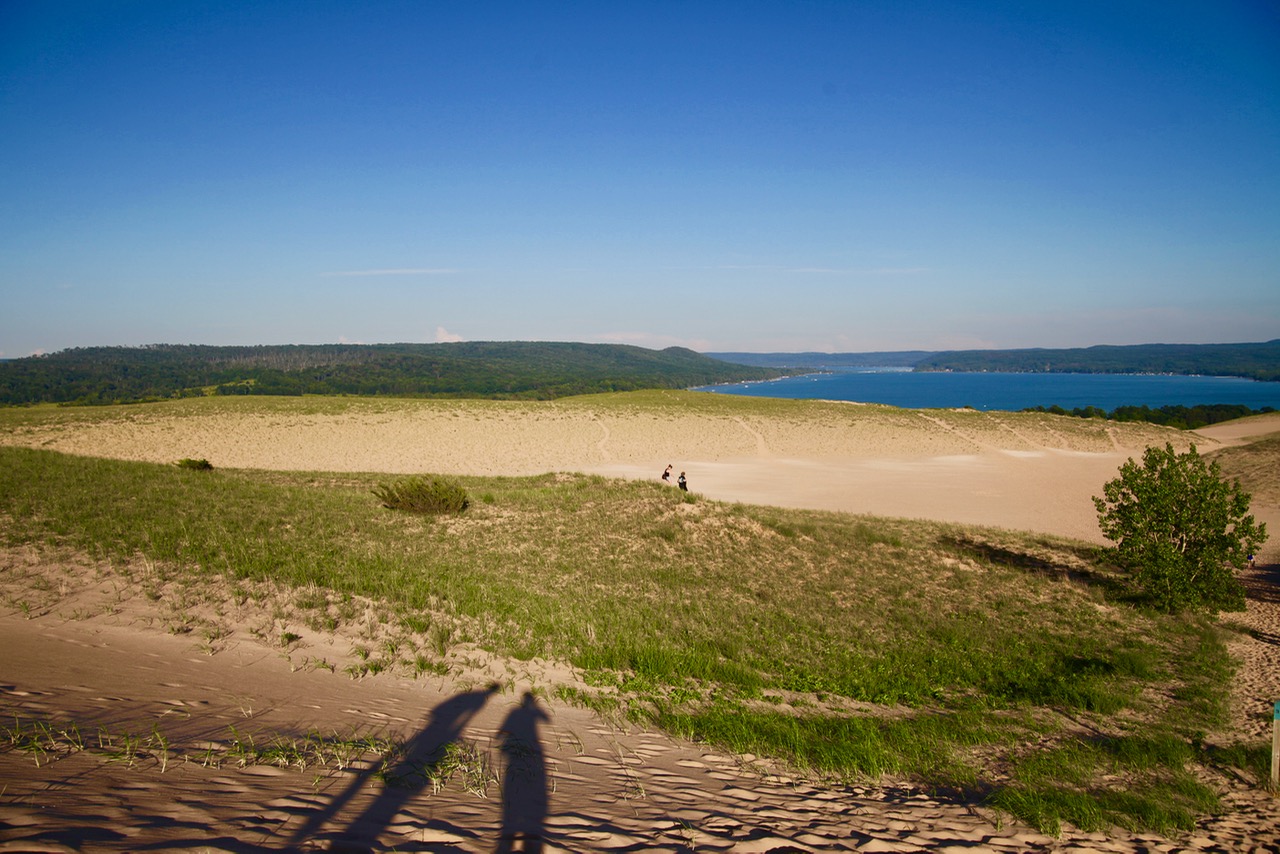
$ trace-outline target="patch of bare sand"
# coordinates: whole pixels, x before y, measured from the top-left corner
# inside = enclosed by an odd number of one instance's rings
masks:
[[[1280,413],[1271,413],[1263,415],[1253,416],[1213,425],[1196,430],[1196,434],[1222,445],[1235,445],[1275,433],[1280,432]]]
[[[1223,791],[1228,814],[1205,819],[1194,833],[1175,842],[1148,836],[1067,833],[1054,840],[959,804],[904,787],[830,787],[789,779],[747,757],[724,756],[650,732],[629,731],[557,702],[522,703],[522,693],[545,677],[536,667],[472,657],[447,680],[387,672],[354,680],[344,671],[362,660],[354,645],[377,646],[379,638],[317,634],[278,617],[279,602],[205,614],[161,588],[154,602],[113,571],[9,551],[1,568],[8,593],[0,620],[0,713],[8,719],[72,720],[107,733],[165,733],[164,765],[153,746],[130,761],[88,749],[36,767],[33,754],[0,750],[0,851],[522,850],[517,837],[533,833],[548,851],[904,851],[960,849],[1024,851],[1280,851],[1280,819],[1273,799],[1245,786]],[[1148,444],[1197,440],[1202,452],[1239,436],[1190,436],[1143,426],[1111,426],[1043,416],[900,410],[833,404],[785,419],[674,409],[655,414],[584,401],[555,404],[417,404],[332,413],[168,415],[165,407],[135,408],[73,424],[8,432],[0,441],[99,456],[164,461],[203,456],[219,466],[303,470],[520,474],[569,469],[655,478],[668,461],[688,471],[694,489],[711,498],[987,524],[1097,539],[1089,496]],[[304,770],[203,762],[200,751],[227,746],[231,726],[246,734],[373,731],[403,740],[421,765],[449,741],[468,747],[472,779],[461,769],[438,791],[419,777],[407,788],[384,787],[361,765],[343,772],[313,765]],[[1257,706],[1279,690],[1274,652],[1280,632],[1273,580],[1255,583],[1237,652],[1245,664],[1236,708],[1240,727],[1253,734],[1264,725]],[[496,694],[483,690],[491,679],[505,686]]]

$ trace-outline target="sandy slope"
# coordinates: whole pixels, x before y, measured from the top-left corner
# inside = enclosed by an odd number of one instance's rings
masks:
[[[636,478],[657,477],[668,462],[687,472],[693,490],[714,499],[993,525],[1100,540],[1091,500],[1122,462],[1151,444],[1171,441],[1183,449],[1193,437],[1148,425],[1119,425],[1042,415],[938,410],[905,410],[869,405],[801,402],[782,417],[698,404],[698,396],[672,392],[668,406],[629,407],[588,397],[552,403],[357,401],[337,412],[260,412],[248,401],[243,410],[181,406],[117,407],[107,416],[7,432],[0,441],[84,454],[168,463],[184,457],[208,458],[215,466],[299,470],[505,474],[583,471]],[[1199,440],[1203,452],[1221,443],[1207,435]]]
[[[353,681],[344,673],[353,638],[312,636],[285,647],[268,630],[271,604],[242,603],[226,616],[234,631],[214,640],[172,633],[175,603],[139,596],[111,569],[21,549],[0,553],[0,711],[7,719],[70,716],[90,730],[145,735],[158,726],[173,747],[162,768],[155,748],[132,763],[78,753],[37,768],[32,754],[0,751],[0,850],[351,850],[464,851],[524,850],[510,838],[534,830],[552,851],[664,851],[974,850],[1043,851],[1280,850],[1280,814],[1273,799],[1244,787],[1226,793],[1235,811],[1174,842],[1154,838],[1070,834],[1051,839],[905,787],[831,789],[776,777],[748,757],[722,756],[648,732],[624,731],[562,704],[522,702],[522,691],[542,674],[478,656],[471,671],[449,681],[381,675]],[[12,430],[1,441],[97,455],[161,461],[200,455],[220,466],[390,472],[525,473],[570,469],[655,478],[668,461],[688,472],[694,490],[714,498],[993,524],[1097,539],[1089,497],[1147,442],[1190,438],[1148,427],[1118,429],[1069,420],[823,404],[787,420],[676,407],[661,414],[583,400],[533,405],[460,403],[355,406],[338,413],[243,415],[140,408],[71,425]],[[428,751],[457,738],[485,756],[484,797],[465,791],[460,774],[442,788],[385,788],[362,773],[203,765],[194,747],[226,743],[230,725],[242,732],[378,729]],[[1273,541],[1251,586],[1250,610],[1238,619],[1253,630],[1234,647],[1245,664],[1235,704],[1239,731],[1263,735],[1271,698],[1280,699],[1280,598],[1276,594]],[[1214,428],[1196,439],[1202,451],[1280,429],[1276,418]],[[483,690],[494,679],[506,685],[498,694]],[[334,664],[337,673],[314,667],[317,659]]]

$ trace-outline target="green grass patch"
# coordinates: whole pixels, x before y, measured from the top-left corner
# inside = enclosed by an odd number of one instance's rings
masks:
[[[81,752],[94,754],[105,761],[133,767],[148,763],[166,772],[172,764],[193,763],[206,767],[263,765],[304,771],[317,766],[334,771],[345,770],[358,761],[373,757],[385,763],[392,761],[404,750],[399,742],[369,733],[327,734],[314,730],[299,734],[243,731],[230,726],[224,738],[198,744],[174,742],[157,724],[144,733],[98,727],[90,729],[75,722],[34,719],[14,718],[0,726],[0,750],[13,750],[30,756],[37,768]]]
[[[736,752],[783,758],[799,766],[847,779],[876,778],[885,775],[920,775],[935,785],[975,790],[980,771],[964,757],[962,748],[1000,740],[1017,731],[1017,727],[972,709],[959,712],[925,712],[884,717],[793,714],[769,710],[745,709],[734,703],[719,703],[698,712],[684,712],[662,709],[653,714],[653,722],[683,737],[719,744]]]

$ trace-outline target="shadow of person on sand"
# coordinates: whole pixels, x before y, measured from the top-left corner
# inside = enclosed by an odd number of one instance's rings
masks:
[[[341,832],[323,834],[346,850],[350,841],[373,842],[391,823],[402,808],[428,781],[428,769],[443,756],[447,748],[459,739],[470,721],[500,687],[496,685],[456,695],[434,707],[422,729],[405,743],[402,754],[393,766],[382,771],[386,783],[373,801],[357,816],[346,823]],[[372,777],[379,773],[377,767],[361,770],[324,808],[313,813],[288,841],[291,847],[315,839],[325,825],[336,817],[353,797],[368,786]]]
[[[512,852],[542,852],[544,824],[548,813],[548,790],[546,765],[538,730],[540,721],[549,721],[549,715],[539,706],[532,692],[526,692],[520,705],[507,716],[500,729],[500,748],[507,758],[502,787],[503,807],[501,833],[496,854]]]

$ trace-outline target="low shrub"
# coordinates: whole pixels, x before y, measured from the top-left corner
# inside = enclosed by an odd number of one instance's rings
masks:
[[[203,458],[199,459],[183,458],[176,462],[177,467],[195,470],[212,470],[213,466],[208,460]]]
[[[457,481],[434,476],[420,476],[403,479],[389,484],[382,484],[371,491],[386,508],[426,514],[460,513],[468,507],[469,501],[466,491]]]

